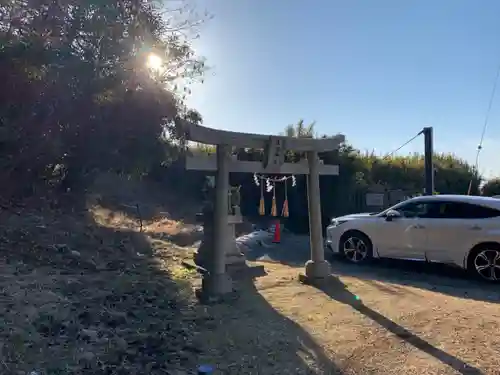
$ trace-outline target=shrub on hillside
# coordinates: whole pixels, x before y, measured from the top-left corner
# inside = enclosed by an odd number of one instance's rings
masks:
[[[481,194],[485,196],[493,196],[500,195],[500,178],[494,178],[489,180],[482,186],[481,190]]]

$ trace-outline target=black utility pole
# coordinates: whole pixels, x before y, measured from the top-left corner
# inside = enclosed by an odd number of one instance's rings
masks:
[[[433,154],[433,127],[426,127],[421,131],[424,135],[425,151],[424,158],[425,180],[425,188],[424,195],[433,195],[434,191],[434,177]]]

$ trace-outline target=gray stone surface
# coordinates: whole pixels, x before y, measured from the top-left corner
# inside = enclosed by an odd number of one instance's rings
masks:
[[[319,172],[319,159],[317,153],[313,152],[309,152],[307,155],[307,159],[309,164],[310,173],[307,177],[308,181],[307,193],[308,197],[309,223],[310,235],[311,261],[315,264],[324,263],[324,246],[322,234],[322,225],[321,208],[320,195]],[[310,266],[309,269],[313,268],[318,270],[313,272],[309,270],[310,278],[312,274],[320,274],[319,268],[315,266]],[[325,266],[319,267],[323,270]],[[306,266],[306,275],[308,271]]]
[[[310,258],[310,243],[309,236],[300,235],[296,235],[289,232],[282,232],[281,241],[279,244],[272,243],[274,233],[267,231],[260,230],[238,238],[237,237],[236,242],[241,251],[245,253],[246,258],[251,261],[262,261],[275,262],[297,266],[303,266]]]
[[[244,253],[236,243],[235,228],[237,224],[242,222],[242,216],[230,215],[229,214],[227,227],[225,233],[226,237],[225,242],[225,265],[227,270],[228,266],[232,266],[233,269],[236,265],[242,267],[246,265],[246,259]],[[201,243],[199,247],[195,252],[194,256],[194,260],[197,265],[209,270],[213,270],[213,251],[214,253],[213,229],[210,224],[212,219],[209,217],[206,221],[205,226],[206,224],[207,231],[204,235]]]
[[[324,152],[338,149],[340,145],[345,141],[345,136],[340,134],[327,138],[301,138],[281,136],[273,136],[261,134],[244,133],[211,128],[185,121],[184,125],[184,129],[186,133],[186,138],[192,141],[214,145],[230,145],[234,147],[265,149],[271,138],[278,138],[284,143],[286,149],[304,152],[312,151],[319,152]]]
[[[331,275],[331,268],[329,262],[323,259],[323,260],[316,261],[310,260],[306,262],[305,267],[305,276],[310,279],[314,280],[315,279],[323,279]]]

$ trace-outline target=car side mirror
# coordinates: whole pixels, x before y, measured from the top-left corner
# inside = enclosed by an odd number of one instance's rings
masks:
[[[386,221],[393,221],[393,220],[401,217],[401,213],[399,211],[393,210],[389,210],[386,214]]]

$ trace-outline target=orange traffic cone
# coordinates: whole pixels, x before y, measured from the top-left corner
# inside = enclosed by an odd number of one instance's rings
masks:
[[[280,243],[280,236],[281,238],[280,231],[280,222],[278,219],[275,224],[275,229],[274,234],[273,243]]]

